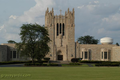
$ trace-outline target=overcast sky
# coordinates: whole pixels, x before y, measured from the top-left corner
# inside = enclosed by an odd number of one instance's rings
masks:
[[[60,14],[60,8],[62,11],[63,16],[68,8],[70,8],[71,11],[73,7],[75,10],[75,41],[76,41],[78,37],[88,35],[94,36],[94,38],[99,39],[103,37],[110,37],[114,39],[114,45],[116,42],[120,43],[120,0],[0,0],[0,44],[3,43],[7,43],[8,40],[14,40],[17,42],[21,41],[20,40],[20,35],[19,37],[20,29],[20,28],[22,24],[31,23],[37,23],[41,25],[44,25],[45,23],[45,12],[47,8],[48,7],[50,11],[53,6],[55,14]]]

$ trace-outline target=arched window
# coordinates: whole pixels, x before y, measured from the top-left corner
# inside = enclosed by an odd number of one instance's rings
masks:
[[[65,31],[64,26],[64,22],[63,25],[63,37],[64,35],[64,31],[65,33],[64,29]]]
[[[59,35],[58,30],[59,30],[59,26],[57,22],[57,37]]]
[[[60,35],[61,33],[61,22],[60,24]]]

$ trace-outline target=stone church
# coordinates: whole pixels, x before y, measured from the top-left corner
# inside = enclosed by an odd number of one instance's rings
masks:
[[[80,44],[77,42],[75,42],[75,12],[73,8],[71,12],[69,9],[68,7],[68,9],[63,16],[61,13],[58,15],[54,15],[54,10],[49,11],[48,7],[45,13],[45,26],[48,31],[51,41],[48,45],[50,46],[50,51],[48,55],[45,56],[50,58],[50,60],[57,61],[71,61],[72,58],[82,58],[82,60],[87,60],[104,61],[120,61],[120,47],[113,44],[112,45],[113,41],[111,38],[107,37],[101,39],[101,44]],[[7,61],[21,61],[30,60],[30,58],[22,57],[20,57],[20,53],[17,53],[15,48],[15,44],[11,44],[7,43],[5,44],[1,44],[0,47],[0,62]]]
[[[49,36],[52,41],[49,43],[50,49],[51,47],[49,54],[46,56],[51,58],[50,59],[55,61],[59,60],[66,61],[71,61],[72,58],[82,58],[82,60],[89,60],[106,61],[120,61],[120,47],[117,46],[112,44],[112,42],[110,43],[109,44],[109,38],[105,38],[103,42],[103,43],[99,44],[80,44],[77,42],[75,42],[75,12],[73,8],[71,12],[69,9],[68,7],[68,9],[63,16],[61,13],[61,11],[59,15],[54,15],[54,10],[49,11],[48,7],[45,13],[45,25],[48,30]],[[104,44],[105,39],[106,40],[108,40],[108,41],[105,42]]]

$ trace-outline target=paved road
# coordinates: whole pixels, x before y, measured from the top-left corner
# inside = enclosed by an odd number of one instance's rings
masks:
[[[0,65],[0,67],[21,67],[25,65],[23,64],[8,64],[4,65]]]

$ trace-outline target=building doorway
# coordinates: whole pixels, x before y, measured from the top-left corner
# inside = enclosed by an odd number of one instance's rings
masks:
[[[63,60],[63,55],[58,55],[58,60]]]

